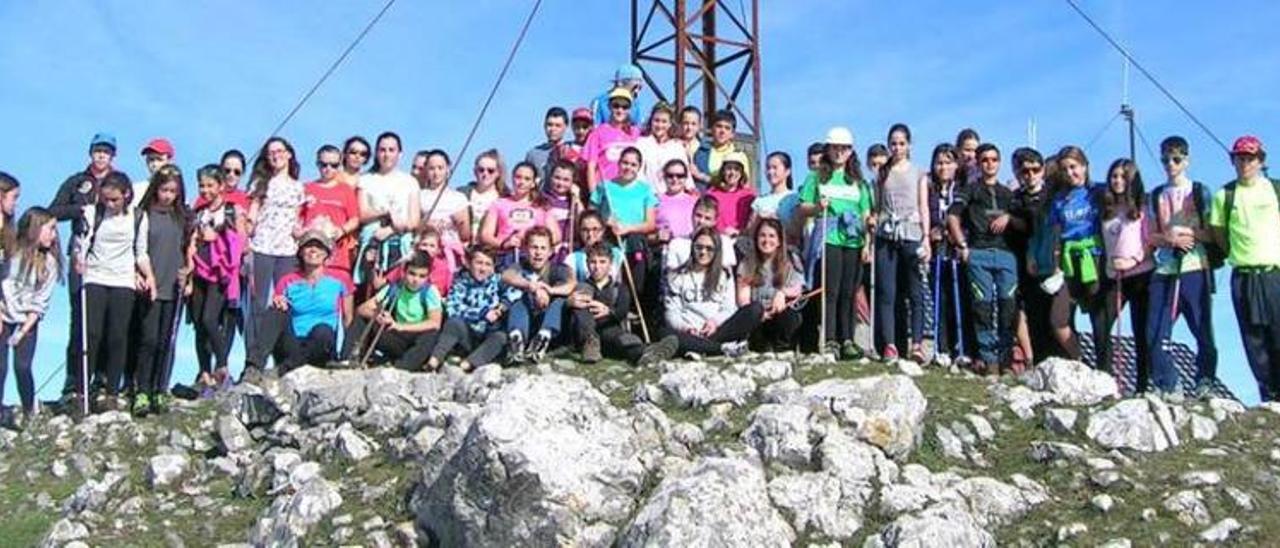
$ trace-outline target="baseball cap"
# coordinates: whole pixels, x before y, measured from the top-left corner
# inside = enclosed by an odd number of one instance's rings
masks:
[[[633,96],[631,90],[623,87],[617,87],[610,91],[608,98],[611,101],[615,99],[624,99],[630,103],[633,101]]]
[[[116,139],[111,133],[96,133],[91,140],[90,149],[100,146],[105,146],[109,147],[114,151],[116,148]]]
[[[619,66],[615,72],[615,81],[632,80],[643,80],[643,72],[637,65],[629,63]]]
[[[318,244],[328,253],[332,254],[333,243],[332,239],[324,232],[318,229],[309,229],[302,234],[298,241],[298,245],[299,251],[313,243]]]
[[[1234,143],[1231,150],[1232,155],[1248,154],[1249,155],[1258,155],[1264,152],[1262,143],[1257,137],[1250,135],[1246,135],[1237,139]]]
[[[575,121],[578,120],[583,120],[592,121],[593,117],[592,112],[587,108],[583,107],[579,107],[574,109],[572,113],[571,119]]]
[[[175,154],[175,150],[170,141],[164,138],[154,138],[147,143],[141,150],[141,154],[145,154],[150,151],[167,156],[172,158]]]

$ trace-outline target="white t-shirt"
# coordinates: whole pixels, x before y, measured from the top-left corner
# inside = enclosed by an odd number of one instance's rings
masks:
[[[501,196],[497,191],[496,187],[490,188],[488,192],[481,192],[474,190],[474,185],[466,187],[470,190],[465,194],[471,214],[472,234],[478,234],[483,219],[489,210],[493,203],[497,201]]]
[[[377,213],[390,213],[394,222],[402,222],[408,219],[413,201],[419,199],[419,188],[416,180],[409,174],[398,170],[394,170],[388,174],[366,173],[360,176],[357,187],[363,196],[361,204],[368,203]]]
[[[460,238],[453,220],[454,215],[468,207],[468,201],[462,193],[454,189],[444,188],[442,192],[425,189],[420,190],[420,204],[422,215],[427,215],[428,211],[431,211],[430,218],[425,220],[439,231],[444,242],[459,242]],[[436,205],[435,209],[430,210],[434,202]],[[436,200],[436,195],[440,196],[437,204]]]
[[[687,173],[690,162],[687,152],[683,143],[676,139],[669,139],[660,145],[653,136],[643,136],[637,142],[637,148],[642,152],[643,162],[641,177],[648,181],[658,196],[666,193],[666,182],[662,175],[664,166],[673,159],[678,159],[685,162]]]

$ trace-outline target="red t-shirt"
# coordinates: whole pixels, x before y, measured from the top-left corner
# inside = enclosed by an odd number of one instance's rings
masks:
[[[223,199],[228,203],[232,204],[241,208],[247,212],[249,208],[250,201],[248,195],[242,191],[238,190],[232,190],[223,194]],[[198,195],[193,206],[193,210],[198,210],[207,205],[207,201],[203,197]]]
[[[332,224],[340,228],[349,220],[359,216],[359,207],[355,189],[342,183],[327,188],[317,181],[304,185],[305,201],[300,211],[303,226],[307,227],[321,217],[327,217]],[[354,246],[354,239],[346,235],[337,241],[335,250],[328,262],[328,266],[350,272],[352,259],[350,251]]]

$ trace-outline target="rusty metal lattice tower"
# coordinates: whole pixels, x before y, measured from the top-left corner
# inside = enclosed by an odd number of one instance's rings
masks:
[[[659,99],[681,108],[691,103],[707,113],[726,108],[734,112],[738,119],[739,139],[758,146],[761,138],[761,86],[758,7],[758,0],[631,0],[631,60],[643,70],[647,82]]]

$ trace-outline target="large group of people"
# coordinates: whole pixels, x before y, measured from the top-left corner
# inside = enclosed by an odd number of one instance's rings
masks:
[[[1182,399],[1184,387],[1164,347],[1178,318],[1185,319],[1198,345],[1194,394],[1204,397],[1215,382],[1217,358],[1211,317],[1215,270],[1231,263],[1230,289],[1247,358],[1264,401],[1280,397],[1280,238],[1280,183],[1265,178],[1263,144],[1255,137],[1240,137],[1229,153],[1238,177],[1215,192],[1190,177],[1191,146],[1177,135],[1160,143],[1164,182],[1149,188],[1133,161],[1120,159],[1094,174],[1082,148],[1067,145],[1050,156],[1023,146],[1006,157],[1015,179],[1001,182],[1002,150],[968,128],[918,161],[908,125],[896,124],[860,158],[850,129],[836,126],[806,150],[806,174],[798,185],[791,156],[779,150],[754,159],[735,140],[735,114],[659,104],[644,108],[639,71],[628,65],[588,108],[549,108],[544,119],[545,139],[511,167],[497,149],[476,155],[469,184],[451,187],[452,158],[439,148],[415,153],[408,173],[400,167],[404,145],[394,132],[317,148],[312,182],[303,182],[303,156],[283,136],[270,137],[250,159],[236,149],[188,174],[177,166],[172,142],[155,138],[141,149],[150,176],[135,183],[115,167],[117,144],[109,133],[92,137],[87,168],[67,178],[48,207],[29,206],[18,219],[19,180],[0,172],[0,316],[14,364],[21,406],[11,414],[19,425],[34,411],[33,360],[39,327],[59,279],[67,282],[72,328],[66,352],[65,408],[162,413],[171,402],[174,340],[184,320],[194,328],[199,370],[191,386],[206,396],[233,383],[228,356],[239,334],[247,356],[239,382],[257,382],[271,362],[280,373],[305,364],[339,367],[386,365],[430,372],[455,359],[464,371],[493,362],[519,364],[570,351],[589,364],[610,358],[645,365],[684,356],[741,355],[751,350],[821,352],[849,360],[871,357],[967,367],[984,374],[1016,373],[1044,356],[1083,358],[1075,312],[1088,316],[1097,370],[1136,369],[1137,390]],[[1109,333],[1127,305],[1137,359],[1117,364]],[[64,258],[58,240],[57,222],[69,222],[74,235]],[[854,342],[859,325],[871,331],[869,348]],[[7,350],[0,359],[0,388],[11,360]],[[763,185],[752,177],[763,164]]]

